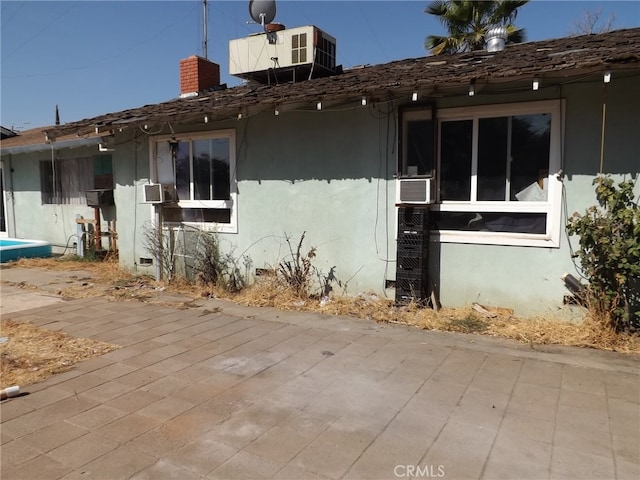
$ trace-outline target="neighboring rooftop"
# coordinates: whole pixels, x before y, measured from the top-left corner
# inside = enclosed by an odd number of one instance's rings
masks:
[[[0,126],[0,139],[4,140],[5,138],[9,138],[14,136],[18,134],[14,131],[10,129]]]
[[[366,66],[345,70],[342,74],[295,83],[272,85],[249,84],[232,88],[202,93],[191,98],[183,98],[99,116],[44,129],[51,136],[59,137],[70,134],[81,135],[118,129],[133,125],[175,122],[201,121],[206,114],[211,121],[228,118],[237,118],[238,113],[252,114],[267,109],[285,106],[315,106],[315,102],[322,101],[324,108],[367,96],[380,99],[399,98],[413,91],[420,91],[422,96],[459,93],[473,81],[479,86],[484,86],[538,78],[545,84],[568,82],[573,78],[610,70],[615,77],[640,68],[640,27],[603,33],[508,45],[503,51],[491,53],[484,51],[406,59],[373,66]]]

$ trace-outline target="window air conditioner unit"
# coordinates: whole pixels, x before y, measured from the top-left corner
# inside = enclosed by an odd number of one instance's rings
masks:
[[[155,183],[144,185],[144,203],[160,204],[174,202],[176,201],[175,186],[171,184],[160,184]]]
[[[85,191],[86,198],[87,202],[87,206],[92,207],[97,207],[110,206],[114,205],[114,193],[113,189],[98,189],[94,190],[89,190]]]
[[[397,204],[431,204],[435,202],[435,178],[407,178],[405,179],[399,179],[397,187]]]

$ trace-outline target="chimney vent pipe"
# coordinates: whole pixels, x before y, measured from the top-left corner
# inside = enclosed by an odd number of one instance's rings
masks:
[[[507,31],[505,27],[495,27],[488,30],[485,37],[486,41],[486,47],[488,52],[494,52],[501,51],[504,49],[507,37]]]

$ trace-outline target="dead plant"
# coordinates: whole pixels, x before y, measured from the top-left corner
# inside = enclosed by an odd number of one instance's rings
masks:
[[[316,257],[316,248],[312,246],[305,256],[301,253],[306,232],[303,232],[299,240],[296,248],[294,249],[289,235],[285,235],[285,239],[288,245],[290,254],[288,257],[280,262],[277,271],[279,278],[283,280],[285,284],[290,286],[298,296],[305,299],[310,296],[311,278],[313,271],[312,259]]]

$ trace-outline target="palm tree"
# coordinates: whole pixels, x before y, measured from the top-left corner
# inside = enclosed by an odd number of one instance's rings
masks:
[[[525,29],[519,29],[511,23],[516,19],[518,9],[530,0],[498,0],[488,1],[466,0],[434,0],[425,8],[425,13],[436,16],[447,30],[450,36],[443,36],[431,35],[426,38],[425,48],[433,54],[465,52],[484,48],[486,31],[494,27],[505,27],[507,32],[507,43],[519,43],[526,40]]]

